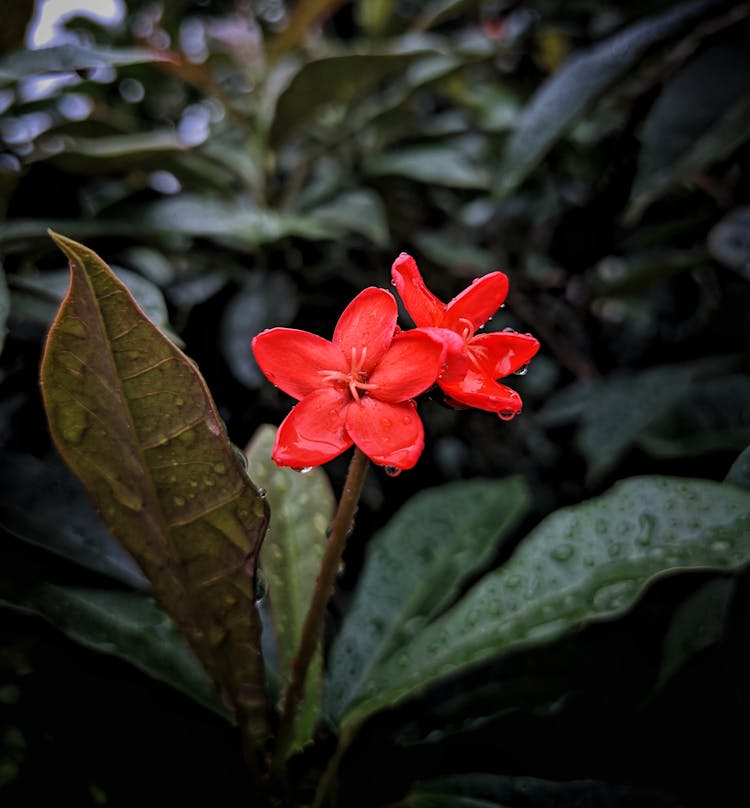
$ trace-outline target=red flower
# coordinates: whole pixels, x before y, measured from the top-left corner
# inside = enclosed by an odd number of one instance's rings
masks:
[[[263,332],[254,338],[252,346],[258,365],[271,382],[299,401],[279,427],[272,457],[279,466],[308,467],[325,463],[355,444],[375,463],[400,469],[413,468],[424,447],[424,431],[413,398],[435,383],[445,352],[444,343],[419,330],[396,334],[397,305],[393,296],[385,290],[371,287],[361,292],[346,308],[336,326],[332,341],[298,329],[274,328]]]
[[[475,280],[470,286],[446,305],[436,298],[426,287],[414,259],[406,253],[401,253],[392,266],[393,281],[406,308],[419,329],[445,329],[460,336],[464,342],[457,351],[454,347],[455,342],[446,342],[448,361],[437,382],[452,402],[498,413],[502,419],[511,419],[523,408],[519,394],[496,380],[523,369],[539,349],[539,342],[532,336],[511,331],[495,332],[480,334],[476,333],[504,303],[508,290],[508,279],[502,272],[493,272]]]

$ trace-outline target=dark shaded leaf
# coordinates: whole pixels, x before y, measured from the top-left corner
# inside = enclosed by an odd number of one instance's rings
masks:
[[[40,583],[27,587],[20,587],[0,578],[0,603],[37,613],[74,640],[92,649],[124,659],[146,674],[179,690],[200,704],[228,718],[227,712],[218,699],[212,683],[201,667],[176,625],[151,597],[140,593],[69,587]]]
[[[560,137],[564,135],[590,104],[597,100],[610,86],[628,73],[651,47],[678,34],[703,16],[728,4],[720,0],[694,0],[633,24],[584,52],[574,54],[541,87],[522,111],[517,125],[505,149],[501,163],[495,176],[494,187],[496,195],[504,197],[518,187]]]
[[[111,535],[97,516],[84,490],[73,475],[55,457],[42,461],[32,456],[4,453],[0,471],[0,486],[3,496],[0,506],[0,527],[11,535],[57,554],[97,572],[105,574],[131,587],[147,590],[149,585],[133,559]]]
[[[7,330],[7,323],[10,310],[10,296],[3,269],[0,265],[0,354],[2,354]]]
[[[316,206],[309,212],[311,219],[339,232],[342,237],[355,233],[361,235],[382,248],[388,245],[390,238],[386,212],[381,198],[373,191],[366,189],[359,189],[344,192],[330,200]]]
[[[193,363],[149,322],[128,292],[96,254],[74,241],[55,235],[54,240],[71,261],[71,286],[48,337],[41,373],[43,397],[52,435],[61,454],[85,485],[105,523],[140,564],[160,602],[176,622],[236,716],[246,736],[260,746],[268,733],[264,670],[260,649],[260,621],[254,605],[255,565],[268,518],[267,507],[236,460],[206,385]]]
[[[398,150],[375,155],[367,160],[365,168],[370,175],[396,175],[420,182],[458,188],[485,189],[489,188],[489,174],[477,165],[454,145],[427,145],[425,146],[403,147]]]
[[[297,289],[287,277],[279,273],[258,272],[253,274],[238,293],[233,296],[226,309],[221,324],[220,341],[222,352],[234,376],[247,387],[253,389],[259,387],[265,380],[252,354],[251,339],[266,328],[289,325],[298,310],[298,298]]]
[[[710,231],[708,241],[709,250],[715,259],[725,266],[735,270],[746,279],[750,281],[750,207],[740,207],[733,210],[728,214]]]
[[[731,467],[726,478],[726,482],[750,490],[750,446],[748,446],[737,458]]]

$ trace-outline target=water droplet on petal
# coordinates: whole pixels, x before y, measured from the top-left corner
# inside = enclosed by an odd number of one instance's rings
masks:
[[[387,475],[391,477],[396,477],[400,475],[402,470],[397,467],[393,466],[384,466],[384,470]]]
[[[523,365],[515,371],[514,372],[515,375],[520,376],[525,376],[528,371],[529,364],[524,364],[526,365]]]
[[[301,474],[307,474],[311,471],[312,471],[313,466],[308,466],[306,467],[294,467],[293,470],[294,471]]]
[[[510,410],[506,410],[504,411],[500,411],[498,414],[501,419],[507,421],[512,420],[516,416],[517,412]]]

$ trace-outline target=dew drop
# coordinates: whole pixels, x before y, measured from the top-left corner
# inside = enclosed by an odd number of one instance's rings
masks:
[[[267,492],[265,488],[259,487],[256,490],[257,496],[262,499],[265,499],[267,495]]]
[[[638,520],[641,531],[636,538],[636,543],[643,547],[647,547],[651,544],[654,532],[656,528],[657,522],[656,518],[652,514],[646,513],[639,514]]]
[[[216,463],[212,465],[212,470],[218,474],[225,474],[226,472],[226,466],[222,463]]]
[[[255,589],[254,594],[256,606],[260,605],[263,601],[268,591],[268,582],[266,577],[262,570],[258,568],[255,579]]]
[[[513,419],[517,413],[516,411],[508,410],[498,412],[499,417],[503,420],[508,421]]]
[[[185,499],[181,496],[175,496],[173,500],[175,505],[179,507],[183,506],[185,503]]]
[[[530,365],[527,364],[523,365],[515,371],[514,370],[514,375],[520,376],[524,376],[527,374],[529,366]]]
[[[384,470],[387,475],[391,477],[396,477],[400,475],[402,470],[394,466],[384,466]]]
[[[559,562],[564,562],[570,559],[574,553],[574,548],[572,544],[567,543],[563,543],[553,548],[551,555],[553,559]]]
[[[713,552],[722,554],[727,552],[732,549],[732,545],[729,541],[723,540],[718,540],[712,543],[710,547]]]
[[[293,468],[293,472],[294,471],[301,474],[307,474],[312,471],[313,466],[308,466],[306,467],[297,467]]]

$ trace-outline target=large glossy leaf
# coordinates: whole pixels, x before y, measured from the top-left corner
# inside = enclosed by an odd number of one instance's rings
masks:
[[[610,86],[628,73],[651,47],[678,34],[702,16],[727,4],[721,0],[694,0],[633,24],[609,38],[587,50],[574,55],[541,86],[521,113],[517,126],[509,140],[495,178],[494,188],[497,196],[504,196],[512,192],[529,174],[554,144],[592,103],[598,99]]]
[[[750,33],[750,24],[735,25],[700,52],[667,82],[645,121],[638,168],[632,189],[628,217],[633,218],[639,215],[647,205],[677,185],[690,181],[710,164],[726,156],[750,136],[750,49],[746,46]]]
[[[324,469],[319,468],[303,475],[290,469],[276,466],[271,457],[276,430],[273,426],[263,426],[256,433],[247,449],[248,467],[253,478],[265,488],[272,514],[269,530],[261,552],[260,562],[268,587],[267,595],[273,627],[279,654],[279,666],[282,682],[288,683],[301,636],[303,624],[308,610],[326,546],[326,534],[335,506],[335,498]],[[312,738],[321,709],[322,689],[322,639],[307,675],[303,702],[295,717],[293,751],[303,746]]]
[[[434,616],[458,595],[463,582],[489,562],[501,543],[525,512],[529,503],[529,492],[522,479],[514,477],[496,481],[479,480],[453,483],[423,492],[407,503],[374,539],[352,604],[331,652],[326,688],[326,712],[338,720],[350,704],[360,698],[364,686],[387,660],[408,646]]]
[[[551,641],[591,621],[623,614],[655,578],[676,571],[692,569],[734,570],[750,562],[750,492],[727,485],[707,481],[662,477],[644,477],[623,481],[601,497],[552,513],[525,539],[503,567],[487,575],[455,606],[371,672],[359,696],[342,719],[345,726],[355,726],[372,713],[420,692],[427,686],[511,650]]]
[[[181,691],[199,703],[227,717],[226,710],[218,699],[212,683],[200,665],[175,624],[150,596],[140,593],[60,586],[48,583],[38,583],[25,587],[0,579],[0,603],[39,614],[74,640],[92,649],[124,659],[145,673]]]
[[[272,142],[277,146],[306,124],[326,105],[338,104],[344,105],[361,96],[371,87],[386,78],[402,72],[412,63],[426,55],[424,50],[390,54],[354,54],[325,57],[305,64],[291,79],[277,100],[269,135]]]
[[[148,590],[148,583],[132,558],[112,536],[97,516],[84,490],[67,468],[53,456],[43,461],[30,455],[18,455],[5,452],[0,467],[0,490],[4,491],[0,505],[0,529],[15,537],[68,559],[89,569],[109,576],[133,588]]]
[[[94,252],[57,234],[54,239],[71,261],[71,286],[48,337],[41,373],[43,395],[51,433],[62,456],[85,485],[105,523],[139,563],[159,600],[176,622],[248,735],[260,744],[268,733],[264,673],[260,647],[260,623],[254,604],[255,565],[268,518],[267,506],[235,459],[223,425],[205,383],[193,363],[148,321],[124,286]]]
[[[14,52],[7,55],[0,61],[0,84],[21,80],[33,75],[62,72],[78,71],[142,63],[168,60],[167,56],[153,49],[113,49],[102,47],[86,47],[69,43],[40,49],[28,49]]]

